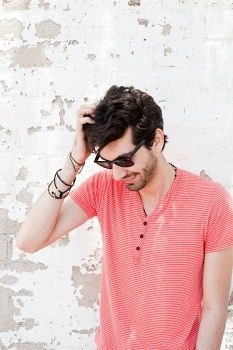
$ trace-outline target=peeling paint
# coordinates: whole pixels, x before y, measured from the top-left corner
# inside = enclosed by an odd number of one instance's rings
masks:
[[[58,246],[62,247],[60,246],[65,246],[69,243],[70,239],[69,241],[69,235],[66,235],[62,237],[58,240],[51,244],[52,249],[53,248]]]
[[[6,92],[10,91],[10,90],[7,85],[5,81],[3,80],[0,81],[0,82],[4,90],[4,92]],[[1,126],[0,129],[1,131]]]
[[[12,235],[16,233],[19,229],[20,225],[17,221],[13,220],[10,220],[8,216],[9,210],[4,208],[0,208],[0,235]]]
[[[55,129],[55,127],[53,126],[47,126],[47,130],[50,131],[56,130]]]
[[[87,329],[77,330],[73,329],[70,333],[70,336],[72,333],[85,334],[87,335],[90,336],[95,332],[98,327],[94,328]]]
[[[18,259],[10,261],[7,265],[7,269],[12,271],[21,272],[33,272],[37,270],[43,270],[47,269],[47,266],[45,264],[41,263],[35,263],[27,259]]]
[[[89,259],[87,263],[86,262],[81,266],[85,267],[86,271],[89,272],[94,272],[94,271],[98,272],[102,263],[102,250],[99,248],[97,248],[94,252],[94,254],[89,256]]]
[[[76,100],[69,100],[65,98],[64,100],[68,108],[70,108],[75,101]]]
[[[21,327],[25,327],[30,325],[29,329],[33,328],[36,324],[32,319],[27,319],[29,318],[24,319],[24,321],[19,323],[14,320],[14,315],[20,315],[21,311],[20,308],[16,307],[14,304],[14,297],[19,295],[23,295],[27,296],[29,295],[28,291],[24,290],[26,291],[21,290],[20,292],[16,292],[8,288],[0,286],[0,311],[1,309],[0,318],[0,330],[1,332],[5,332],[11,330],[17,330]]]
[[[115,58],[119,59],[121,57],[119,56],[121,55],[117,54],[110,53],[110,56],[113,58],[117,57]]]
[[[87,59],[91,59],[89,60],[94,61],[96,59],[96,55],[94,54],[88,54],[87,57]]]
[[[66,123],[66,129],[70,131],[70,132],[74,132],[77,130],[71,126],[73,125],[67,125]]]
[[[64,9],[62,10],[65,11],[70,11],[70,8],[68,4],[67,3],[67,7]]]
[[[36,24],[36,36],[38,36],[40,38],[52,39],[54,38],[60,33],[61,29],[61,25],[56,23],[52,20],[50,19],[48,19]]]
[[[140,6],[140,0],[130,0],[129,2],[128,0],[128,5],[131,6]]]
[[[26,180],[27,177],[29,172],[27,168],[25,167],[23,167],[19,169],[19,173],[16,178],[16,180]]]
[[[147,19],[139,18],[137,20],[139,25],[145,25],[143,26],[147,27],[149,22]]]
[[[65,113],[63,101],[61,97],[62,96],[56,96],[54,100],[53,99],[52,104],[57,104],[57,105],[59,109],[60,125],[64,125],[64,117]]]
[[[79,43],[79,41],[75,40],[69,40],[68,45],[78,45]]]
[[[24,342],[25,343],[12,343],[9,347],[10,350],[13,346],[16,350],[54,350],[56,349],[49,347],[48,349],[48,345],[45,343]]]
[[[165,49],[164,47],[164,56],[166,56],[171,53],[172,53],[172,49],[170,47],[166,47]]]
[[[16,200],[17,200],[25,204],[29,207],[32,207],[33,203],[33,195],[30,193],[28,193],[26,188],[24,188],[24,190],[23,188],[17,196],[16,194]]]
[[[11,49],[7,51],[9,55],[10,55],[12,60],[12,65],[11,63],[10,67],[17,67],[17,66],[25,68],[38,67],[49,67],[52,63],[47,57],[45,54],[45,48],[43,44],[41,43],[37,43],[37,46],[33,47],[26,45],[20,47],[16,47]]]
[[[3,0],[2,5],[4,10],[10,11],[19,10],[28,10],[31,0]]]
[[[228,306],[229,306],[233,305],[233,291],[232,289],[231,294],[229,299]]]
[[[7,350],[7,349],[3,344],[0,339],[0,349],[3,350]]]
[[[78,302],[80,306],[89,307],[93,307],[94,303],[98,302],[98,295],[100,288],[100,276],[102,275],[98,274],[90,273],[82,274],[79,266],[73,266],[72,269],[72,278],[74,285],[77,289],[81,284],[83,286],[80,291],[80,292],[83,296],[83,298],[77,298]]]
[[[0,282],[1,284],[10,285],[15,284],[18,280],[19,279],[14,276],[6,274],[7,275],[5,275],[0,278]]]
[[[3,201],[7,196],[9,193],[1,193],[0,196],[0,203],[3,203]]]
[[[31,135],[36,132],[38,132],[42,130],[42,127],[38,127],[40,126],[36,127],[32,127],[28,128],[28,134]]]
[[[24,28],[23,24],[18,20],[14,18],[10,20],[6,19],[0,20],[0,38],[2,39],[7,38],[22,39],[22,32]]]
[[[163,29],[161,33],[161,35],[164,35],[165,36],[170,34],[172,28],[171,24],[166,24],[164,25],[160,25],[164,28]]]
[[[51,116],[50,115],[50,113],[48,111],[44,110],[40,110],[42,118],[43,117]]]
[[[206,174],[205,170],[201,170],[200,175],[201,176],[210,180],[212,180],[209,175]]]
[[[44,8],[42,9],[48,10],[50,5],[50,3],[43,1],[45,0],[40,0],[38,5],[39,7],[40,8]]]
[[[12,131],[8,129],[4,131],[6,132],[5,133],[8,135],[12,135]]]

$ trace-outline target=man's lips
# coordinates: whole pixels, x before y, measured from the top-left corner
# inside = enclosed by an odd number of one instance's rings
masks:
[[[122,180],[126,183],[132,183],[134,180],[137,174],[133,174],[135,175],[131,175],[123,178]]]

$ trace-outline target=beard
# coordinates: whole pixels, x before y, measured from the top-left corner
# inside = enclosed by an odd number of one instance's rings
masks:
[[[150,156],[144,168],[143,168],[141,173],[131,173],[130,176],[134,175],[134,174],[138,176],[134,182],[135,183],[127,183],[125,184],[128,190],[133,191],[139,191],[143,189],[150,181],[154,176],[156,171],[158,161],[156,157],[153,153],[150,153]]]

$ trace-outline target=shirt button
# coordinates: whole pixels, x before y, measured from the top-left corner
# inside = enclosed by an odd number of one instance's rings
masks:
[[[145,222],[144,220],[143,225],[146,226],[147,224],[146,220]]]
[[[136,246],[136,250],[140,250],[140,249],[139,245],[137,248]]]
[[[145,236],[142,234],[140,234],[140,238],[143,238]]]

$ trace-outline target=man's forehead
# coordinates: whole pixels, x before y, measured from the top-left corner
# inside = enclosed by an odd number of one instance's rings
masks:
[[[134,147],[133,140],[132,128],[128,127],[122,137],[111,142],[104,147],[103,148],[100,152],[100,156],[107,159],[115,159],[120,156],[127,153],[131,152]]]
[[[132,151],[134,149],[135,145],[133,145],[133,143],[122,139],[121,141],[115,142],[114,141],[105,146],[100,152],[100,156],[105,159],[112,160],[113,160],[121,156],[126,155]]]

